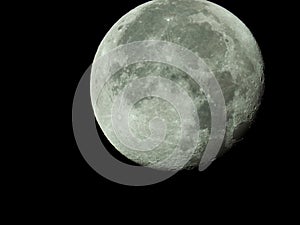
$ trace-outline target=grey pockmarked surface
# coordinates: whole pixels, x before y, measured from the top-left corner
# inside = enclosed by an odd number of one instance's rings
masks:
[[[139,6],[120,19],[109,31],[100,45],[95,57],[92,70],[90,88],[93,109],[98,122],[105,135],[115,147],[119,151],[128,158],[144,166],[164,170],[177,170],[183,168],[192,168],[200,164],[200,168],[204,169],[220,154],[224,152],[243,137],[243,133],[249,128],[259,106],[263,90],[263,62],[257,43],[248,28],[235,16],[223,8],[211,2],[199,0],[155,0]]]
[[[226,110],[224,97],[218,82],[205,63],[191,51],[173,43],[153,40],[149,41],[134,42],[117,48],[115,50],[96,60],[93,65],[91,80],[91,92],[92,104],[98,121],[102,121],[109,118],[112,127],[110,131],[110,135],[115,135],[115,140],[119,142],[121,147],[126,147],[128,152],[133,152],[134,155],[145,154],[153,154],[167,138],[168,130],[166,119],[163,115],[167,115],[168,111],[161,113],[156,107],[148,108],[159,112],[148,120],[150,135],[145,138],[136,138],[130,128],[130,112],[135,105],[147,98],[155,98],[162,99],[173,107],[173,111],[179,115],[180,126],[177,146],[175,145],[173,150],[169,152],[166,158],[157,161],[148,166],[158,169],[173,170],[177,170],[181,169],[189,162],[198,146],[199,138],[199,118],[196,105],[187,93],[174,81],[158,76],[148,76],[136,79],[122,89],[122,93],[117,96],[112,102],[112,106],[106,107],[98,107],[99,96],[105,95],[104,88],[105,84],[109,81],[112,75],[127,65],[133,65],[139,62],[157,62],[166,64],[180,69],[191,77],[205,93],[211,111],[212,119],[211,134],[202,158],[202,167],[205,167],[216,157],[224,138],[226,126]],[[171,56],[160,54],[161,51],[168,52]],[[149,112],[142,112],[146,115]]]

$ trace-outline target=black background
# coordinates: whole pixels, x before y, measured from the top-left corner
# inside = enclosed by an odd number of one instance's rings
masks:
[[[127,1],[123,0],[118,2],[78,3],[73,3],[67,6],[57,6],[51,15],[49,26],[55,22],[52,28],[54,34],[52,42],[56,48],[54,54],[61,63],[60,72],[55,74],[59,88],[63,90],[64,94],[58,97],[63,101],[61,109],[66,107],[66,120],[62,119],[61,123],[66,124],[67,129],[58,133],[59,139],[58,152],[56,156],[59,162],[59,171],[55,176],[55,182],[54,189],[60,194],[71,201],[89,200],[97,204],[105,204],[113,209],[114,203],[123,201],[139,205],[155,203],[160,205],[174,203],[184,202],[185,207],[192,203],[200,206],[203,199],[215,202],[215,199],[223,200],[224,205],[233,201],[249,201],[263,208],[263,204],[271,205],[281,200],[287,200],[292,198],[290,194],[297,177],[289,162],[291,161],[296,150],[291,144],[292,134],[296,132],[289,129],[294,122],[289,110],[297,103],[289,100],[289,96],[294,94],[290,78],[292,74],[286,61],[293,57],[285,52],[291,42],[292,30],[288,25],[289,18],[283,4],[269,3],[263,1],[217,0],[211,1],[226,8],[242,20],[252,32],[261,49],[265,64],[265,81],[266,85],[261,107],[257,115],[256,121],[243,140],[228,153],[217,160],[205,172],[191,171],[182,171],[162,183],[143,187],[133,187],[116,184],[98,175],[83,159],[78,149],[73,135],[71,119],[72,102],[76,88],[81,77],[92,61],[99,44],[114,23],[127,12],[146,1],[134,0]],[[101,139],[114,151],[102,135]],[[116,153],[112,153],[117,157],[121,157]]]

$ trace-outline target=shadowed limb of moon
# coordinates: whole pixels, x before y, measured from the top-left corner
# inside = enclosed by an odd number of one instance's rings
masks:
[[[91,102],[90,91],[89,93],[90,83],[91,65],[81,79],[78,85],[73,102],[72,114],[73,130],[78,147],[82,155],[86,161],[97,173],[106,178],[120,184],[136,186],[141,186],[154,184],[165,180],[174,175],[177,172],[171,171],[160,171],[149,168],[129,165],[121,162],[114,158],[105,148],[100,140],[96,127],[94,114]]]

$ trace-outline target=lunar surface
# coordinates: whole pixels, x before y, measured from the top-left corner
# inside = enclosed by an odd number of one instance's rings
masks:
[[[189,49],[204,61],[216,78],[222,90],[226,105],[227,117],[225,138],[219,156],[231,148],[233,144],[241,140],[245,132],[250,126],[259,107],[264,88],[263,61],[259,48],[253,36],[245,24],[227,10],[211,2],[202,0],[155,0],[146,3],[134,9],[120,19],[110,30],[101,43],[96,54],[94,61],[119,46],[138,41],[151,40],[160,40],[174,43]],[[196,82],[187,74],[179,69],[166,64],[155,62],[141,62],[126,66],[111,76],[97,96],[92,96],[92,101],[96,118],[104,134],[117,150],[131,160],[141,165],[151,167],[161,161],[167,159],[178,144],[181,130],[181,119],[173,105],[164,99],[153,96],[149,96],[140,100],[133,105],[128,116],[128,125],[131,133],[136,137],[142,140],[150,136],[149,122],[154,118],[158,117],[164,122],[166,129],[165,139],[151,151],[138,151],[123,144],[115,134],[112,124],[111,115],[114,101],[130,83],[137,79],[151,76],[164,78],[174,82],[188,94],[196,107],[199,120],[199,137],[197,141],[197,147],[192,157],[184,167],[188,169],[198,166],[209,139],[211,128],[211,111],[205,94]],[[97,88],[97,74],[92,74],[91,91]],[[167,165],[156,169],[171,170]],[[181,160],[179,155],[177,161]]]

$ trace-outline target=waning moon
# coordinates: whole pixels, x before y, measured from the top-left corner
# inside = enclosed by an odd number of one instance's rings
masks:
[[[151,40],[160,40],[174,43],[189,49],[204,61],[216,78],[223,92],[227,112],[226,133],[220,155],[230,149],[234,143],[242,139],[244,133],[250,126],[260,105],[264,87],[263,62],[260,50],[253,36],[245,24],[227,10],[213,3],[203,0],[155,0],[146,3],[134,9],[120,19],[107,34],[101,43],[95,56],[95,60],[119,46],[138,41]],[[137,138],[143,140],[151,135],[150,121],[158,117],[163,121],[166,128],[166,134],[162,143],[150,151],[137,151],[123,144],[115,134],[112,123],[111,116],[114,101],[124,90],[129,85],[137,79],[146,78],[150,76],[163,78],[174,82],[188,94],[196,107],[199,120],[200,127],[196,150],[185,168],[193,168],[198,165],[208,142],[211,129],[211,115],[207,97],[196,82],[187,74],[179,69],[166,64],[154,62],[141,62],[124,67],[112,76],[105,84],[100,94],[92,98],[93,105],[97,120],[104,134],[115,147],[119,151],[128,158],[137,163],[144,166],[154,167],[159,162],[168,158],[177,145],[181,130],[181,120],[175,107],[164,99],[153,96],[149,96],[140,100],[133,105],[128,116],[128,123],[130,131]],[[91,92],[97,88],[97,74],[92,74]],[[172,170],[166,166],[158,169]]]

